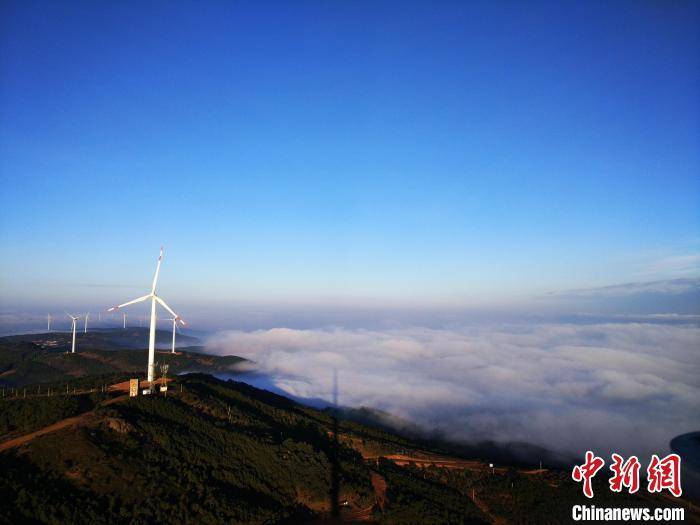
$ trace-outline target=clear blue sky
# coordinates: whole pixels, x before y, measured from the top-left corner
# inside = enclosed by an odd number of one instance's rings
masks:
[[[136,295],[149,284],[159,245],[166,245],[162,294],[183,303],[205,300],[313,301],[323,297],[351,301],[475,301],[555,290],[698,275],[700,238],[700,4],[696,2],[429,2],[38,2],[22,0],[0,4],[0,218],[2,310],[38,304],[113,302]]]

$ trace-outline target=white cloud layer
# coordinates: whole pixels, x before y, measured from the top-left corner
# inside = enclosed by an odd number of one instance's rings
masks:
[[[297,330],[282,328],[249,332],[235,331],[221,332],[208,341],[208,348],[216,353],[241,355],[255,361],[260,371],[268,374],[275,386],[295,397],[331,399],[333,369],[339,370],[340,405],[376,407],[422,426],[426,430],[443,432],[447,438],[468,442],[490,439],[500,442],[521,441],[543,446],[553,451],[578,454],[589,448],[604,453],[615,450],[646,455],[667,450],[669,440],[678,434],[700,429],[700,330],[699,326],[625,323],[587,325],[560,324],[452,329],[407,328],[392,330]]]

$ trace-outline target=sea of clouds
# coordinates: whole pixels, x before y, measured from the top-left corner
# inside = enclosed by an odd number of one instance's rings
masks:
[[[672,436],[700,429],[700,326],[676,325],[619,322],[581,325],[564,323],[435,329],[407,328],[381,330],[343,329],[293,329],[281,328],[253,331],[224,331],[210,338],[207,347],[215,353],[240,355],[254,361],[256,369],[265,374],[276,388],[296,397],[331,400],[333,371],[337,369],[341,406],[377,408],[463,443],[490,440],[498,442],[526,442],[569,455],[590,449],[600,453],[618,452],[642,454],[665,452]]]

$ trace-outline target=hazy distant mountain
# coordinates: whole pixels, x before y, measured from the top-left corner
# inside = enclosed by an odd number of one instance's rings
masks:
[[[660,280],[648,282],[634,282],[601,287],[569,290],[549,293],[547,297],[574,308],[581,312],[640,314],[700,314],[700,278],[680,278],[669,280]]]
[[[149,328],[133,327],[125,328],[91,329],[85,334],[79,329],[76,334],[77,345],[92,349],[111,350],[126,348],[148,348]],[[57,347],[70,346],[72,336],[71,332],[63,332],[54,331],[42,333],[31,333],[1,337],[0,341],[27,342],[36,342],[45,346]],[[171,330],[156,330],[156,343],[159,348],[171,348],[172,334]],[[176,336],[176,347],[193,345],[199,342],[198,338],[178,332]]]
[[[138,377],[144,375],[147,361],[147,338],[145,329],[132,328],[126,330],[96,331],[78,335],[76,354],[69,353],[71,334],[53,332],[41,334],[27,334],[0,338],[0,386],[16,387],[39,383],[57,383],[74,378],[102,374],[115,379],[119,377]],[[170,364],[170,375],[186,371],[215,372],[230,371],[244,359],[234,356],[213,356],[202,353],[201,347],[189,346],[184,348],[178,347],[176,355],[167,350],[157,350],[156,361]],[[195,338],[182,336],[177,340],[185,342],[195,342]],[[167,332],[160,331],[156,334],[161,340],[167,336]]]

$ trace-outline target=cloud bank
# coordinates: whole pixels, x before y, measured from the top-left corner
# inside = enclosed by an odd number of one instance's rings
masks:
[[[524,441],[558,452],[577,454],[586,449],[645,454],[667,450],[668,441],[678,434],[700,428],[700,388],[699,327],[628,323],[589,325],[561,324],[453,329],[408,328],[392,330],[297,330],[282,328],[249,332],[231,331],[218,333],[207,344],[212,352],[236,354],[254,360],[258,369],[268,375],[276,387],[296,397],[330,399],[333,369],[338,369],[340,385],[340,405],[356,407],[363,406],[384,410],[433,431],[440,431],[449,439],[472,442],[489,439],[499,442]]]
[[[696,278],[681,278],[670,280],[660,280],[648,282],[625,283],[601,287],[553,292],[548,295],[575,298],[590,297],[609,298],[648,294],[663,295],[675,295],[700,292],[700,279]]]

